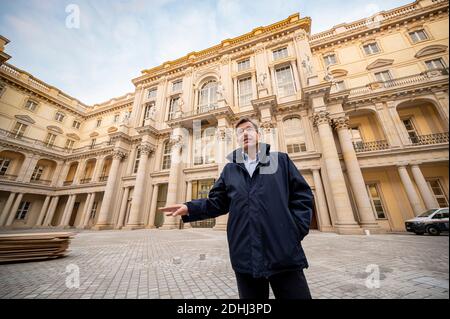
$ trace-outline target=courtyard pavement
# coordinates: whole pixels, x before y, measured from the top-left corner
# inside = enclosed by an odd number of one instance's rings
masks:
[[[47,261],[0,265],[0,298],[90,298],[174,298],[178,299],[217,298],[238,298],[235,277],[229,261],[226,232],[207,229],[164,230],[153,229],[129,231],[79,231],[71,243],[68,257]],[[449,298],[449,237],[445,235],[436,237],[405,234],[391,234],[364,236],[341,235],[312,231],[302,243],[310,265],[305,272],[313,298]]]

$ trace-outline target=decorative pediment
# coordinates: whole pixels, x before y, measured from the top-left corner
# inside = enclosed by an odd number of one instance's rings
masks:
[[[369,70],[370,70],[382,67],[388,66],[393,64],[394,60],[392,59],[378,59],[368,65],[366,69]]]
[[[60,128],[56,126],[50,125],[51,126],[47,126],[47,128],[48,130],[59,134],[63,134],[63,130]]]
[[[26,115],[15,115],[15,118],[19,121],[25,122],[31,124],[35,124],[35,122],[30,116]]]
[[[117,127],[111,127],[109,128],[108,128],[107,132],[110,133],[116,132],[118,130]]]
[[[73,133],[69,133],[67,134],[66,135],[66,136],[72,139],[76,140],[80,140],[80,138],[77,134]]]
[[[342,77],[347,75],[348,73],[348,71],[344,69],[334,69],[336,70],[331,70],[331,72],[332,76],[336,78],[338,77]]]
[[[89,136],[91,137],[95,137],[99,135],[100,134],[96,132],[92,132]]]
[[[438,45],[431,45],[423,48],[418,51],[415,55],[416,58],[420,58],[426,56],[435,54],[440,53],[446,52],[448,47],[444,45],[440,45],[436,44]]]

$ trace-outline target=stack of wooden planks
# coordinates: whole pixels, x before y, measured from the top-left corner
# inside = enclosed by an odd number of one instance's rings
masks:
[[[67,254],[70,240],[76,233],[64,232],[50,232],[48,233],[27,233],[5,234],[0,234],[0,263],[8,263],[52,259],[65,256]]]

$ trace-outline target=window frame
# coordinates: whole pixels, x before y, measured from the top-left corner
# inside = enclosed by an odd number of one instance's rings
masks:
[[[66,114],[60,111],[58,111],[55,113],[54,120],[61,123],[65,120]]]
[[[388,212],[385,205],[383,195],[381,191],[380,183],[378,182],[366,182],[366,188],[371,203],[372,209],[374,215],[376,220],[389,220],[388,216]],[[377,192],[378,197],[377,198],[380,202],[382,210],[384,217],[382,217],[382,218],[378,216],[378,213],[375,207],[374,198],[373,199],[369,186],[374,185]]]
[[[29,210],[30,212],[31,202],[27,201],[21,201],[21,202],[15,214],[15,220],[25,221],[27,218],[28,214]]]
[[[288,46],[284,46],[272,50],[272,57],[273,61],[278,61],[283,59],[289,57],[289,53]],[[280,52],[286,52],[286,54],[285,55],[280,54]]]
[[[275,79],[277,92],[277,96],[280,98],[285,98],[290,96],[294,96],[297,92],[297,88],[296,85],[292,65],[290,64],[286,65],[280,65],[274,68]],[[282,95],[280,95],[280,85],[277,72],[281,70],[286,70],[284,69],[289,69],[290,71],[290,77],[293,91],[292,94]],[[287,87],[287,83],[282,86]]]

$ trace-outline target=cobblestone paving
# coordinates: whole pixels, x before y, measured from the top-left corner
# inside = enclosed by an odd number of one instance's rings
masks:
[[[238,298],[235,277],[229,261],[225,232],[208,229],[175,230],[95,231],[80,231],[72,241],[69,255],[64,258],[47,261],[0,265],[0,298],[184,298]],[[448,262],[449,236],[434,237],[403,234],[394,234],[363,236],[342,236],[330,233],[311,232],[302,242],[311,267],[305,271],[313,298],[449,298],[449,266]],[[73,273],[73,264],[79,268],[79,287],[71,287]],[[370,280],[379,275],[379,282]],[[200,254],[206,254],[203,261]]]

